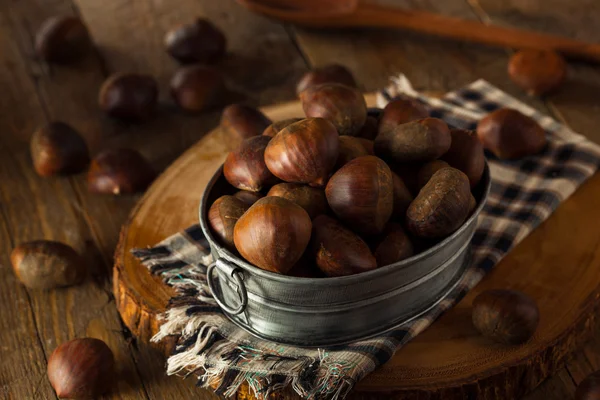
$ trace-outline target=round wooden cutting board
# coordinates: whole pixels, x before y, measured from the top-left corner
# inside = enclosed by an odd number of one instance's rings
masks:
[[[413,399],[514,399],[529,391],[559,367],[565,356],[576,348],[591,332],[600,293],[600,207],[596,206],[600,195],[600,176],[596,175],[560,206],[556,212],[518,246],[473,290],[454,308],[396,354],[393,359],[358,384],[352,398]],[[131,249],[153,245],[170,235],[197,222],[199,200],[206,184],[228,153],[238,142],[217,129],[205,136],[170,166],[151,187],[133,211],[128,222],[123,228],[115,257],[114,290],[118,308],[125,323],[140,340],[148,341],[161,325],[156,317],[164,311],[173,290],[151,275],[130,253]],[[540,325],[533,339],[520,347],[496,344],[478,335],[471,323],[471,306],[473,298],[482,291],[494,288],[507,288],[521,290],[536,300],[541,313]],[[264,111],[274,120],[303,116],[300,103],[294,102],[268,108]],[[374,95],[366,97],[370,104],[374,104]]]

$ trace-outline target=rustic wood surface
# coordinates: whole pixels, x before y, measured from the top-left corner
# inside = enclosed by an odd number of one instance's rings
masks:
[[[106,147],[127,146],[140,150],[159,169],[164,168],[218,123],[218,111],[191,116],[176,111],[168,100],[166,84],[177,65],[163,50],[162,37],[170,26],[204,14],[227,32],[230,51],[221,65],[236,93],[251,104],[264,105],[294,98],[294,82],[309,67],[335,61],[348,65],[367,92],[386,84],[388,76],[404,71],[418,88],[441,93],[482,77],[518,97],[526,98],[506,77],[507,51],[399,32],[381,31],[317,32],[285,26],[245,12],[231,0],[160,0],[9,0],[0,2],[0,156],[0,236],[3,246],[0,288],[0,399],[56,399],[45,375],[46,360],[57,345],[71,338],[86,336],[103,338],[114,351],[121,372],[117,387],[106,399],[212,399],[216,396],[194,387],[194,381],[164,377],[164,357],[146,344],[135,339],[121,321],[116,310],[111,283],[112,258],[120,228],[140,196],[109,197],[88,195],[84,177],[42,179],[33,172],[27,142],[34,129],[48,120],[64,120],[82,131],[94,153]],[[599,42],[600,30],[596,22],[600,16],[595,0],[579,0],[572,2],[532,0],[523,1],[453,0],[444,2],[387,0],[386,3],[438,12],[464,18],[534,29]],[[12,273],[8,258],[11,248],[21,242],[40,238],[60,240],[70,244],[85,254],[91,275],[83,286],[48,292],[26,290],[18,284]],[[138,125],[123,125],[103,117],[96,107],[97,90],[105,77],[115,71],[145,71],[159,78],[163,102],[154,120]],[[569,83],[544,101],[527,99],[529,103],[559,119],[599,143],[600,107],[597,98],[600,87],[600,70],[594,66],[571,64]],[[32,41],[35,30],[46,17],[59,14],[78,14],[86,21],[98,51],[72,67],[51,67],[34,59]],[[531,399],[564,399],[572,397],[576,384],[591,372],[600,368],[600,340],[594,338],[573,354],[562,368],[526,398]],[[513,255],[526,264],[540,249],[523,244]],[[577,199],[563,205],[563,218],[556,218],[556,224],[568,224],[569,215],[577,215]],[[597,237],[591,225],[575,234],[589,245]],[[594,189],[594,181],[575,195],[585,199]],[[564,248],[565,254],[556,254],[559,259],[575,264]],[[593,263],[596,257],[593,246],[584,262]],[[545,228],[537,236],[543,238]]]

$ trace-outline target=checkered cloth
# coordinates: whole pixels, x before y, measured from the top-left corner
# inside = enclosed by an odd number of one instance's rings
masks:
[[[228,396],[233,395],[242,383],[247,382],[258,398],[266,398],[271,392],[290,386],[302,397],[310,399],[343,399],[357,381],[390,359],[398,349],[425,329],[443,313],[455,304],[522,239],[550,215],[560,202],[570,196],[581,183],[594,174],[600,163],[600,147],[482,80],[477,81],[440,99],[429,98],[413,90],[406,78],[401,76],[393,80],[393,84],[379,93],[379,105],[383,106],[398,95],[409,95],[425,103],[431,109],[431,116],[441,118],[453,127],[473,130],[484,115],[500,107],[512,107],[535,119],[547,132],[549,144],[542,154],[515,161],[499,161],[488,154],[492,180],[491,193],[478,222],[478,227],[473,239],[473,256],[471,265],[455,289],[425,315],[378,337],[332,348],[310,349],[278,344],[255,337],[231,323],[222,313],[212,298],[206,282],[206,266],[212,261],[206,241],[197,225],[170,237],[152,248],[133,250],[134,254],[155,274],[177,289],[178,294],[170,303],[160,331],[153,340],[158,341],[170,335],[180,335],[175,352],[168,360],[168,374],[183,374],[196,373],[199,377],[199,384],[216,388],[216,393]]]

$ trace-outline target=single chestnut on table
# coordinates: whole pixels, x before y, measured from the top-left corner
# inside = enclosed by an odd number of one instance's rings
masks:
[[[260,193],[245,190],[241,190],[232,195],[245,203],[250,206],[263,197],[265,196]]]
[[[517,159],[536,154],[542,151],[546,145],[547,141],[545,131],[536,121],[516,110],[508,108],[502,108],[489,114],[478,123],[477,130],[477,134],[485,149],[490,151],[496,156],[501,159]]]
[[[262,269],[281,274],[286,274],[302,256],[310,240],[312,227],[310,216],[303,208],[289,200],[275,196],[268,196],[259,200],[253,205],[238,219],[234,229],[234,245],[245,260]]]
[[[290,125],[294,123],[302,120],[302,118],[288,118],[290,119],[286,119],[274,122],[265,128],[265,129],[262,134],[265,136],[273,137],[283,129]]]
[[[273,122],[256,108],[240,104],[233,104],[226,107],[223,111],[221,117],[220,126],[222,130],[232,137],[244,139],[255,136],[261,135],[266,128]]]
[[[98,100],[100,108],[110,116],[115,118],[133,121],[139,121],[147,119],[152,116],[157,104],[158,96],[158,86],[156,81],[151,75],[132,73],[118,73],[110,76],[103,84],[100,90]]]
[[[434,174],[439,170],[446,167],[451,167],[448,163],[442,160],[434,160],[423,164],[417,173],[417,181],[419,190],[425,186],[429,181]]]
[[[235,225],[240,217],[247,211],[250,206],[238,198],[230,195],[224,195],[217,199],[211,206],[208,213],[208,221],[211,228],[220,241],[226,245],[230,250],[235,248],[233,237]]]
[[[82,282],[86,274],[85,262],[81,256],[71,247],[60,242],[45,240],[38,240],[23,243],[13,249],[10,256],[13,271],[21,283],[30,289],[49,289],[74,285]]]
[[[59,398],[78,399],[94,398],[108,392],[112,387],[116,379],[115,370],[115,362],[113,354],[109,347],[101,340],[93,338],[80,338],[63,343],[54,350],[49,359],[47,369],[47,374],[51,385]]]
[[[401,225],[394,223],[388,223],[384,232],[383,238],[376,247],[374,254],[377,261],[377,265],[380,267],[392,264],[401,261],[410,257],[414,254],[414,247],[409,237],[404,230]]]
[[[475,187],[482,177],[485,165],[485,158],[483,146],[478,137],[475,131],[456,129],[451,129],[451,145],[449,150],[442,156],[442,160],[446,161],[449,165],[464,172],[469,179],[471,187]]]
[[[338,169],[350,161],[358,157],[365,156],[370,154],[365,145],[359,138],[350,136],[344,136],[339,136],[339,155],[336,164],[336,169]]]
[[[553,91],[563,83],[567,74],[567,64],[563,57],[555,51],[547,49],[525,49],[516,52],[509,60],[508,71],[510,77],[512,81],[526,91],[529,95],[536,96],[544,95]]]
[[[300,206],[308,213],[311,219],[313,219],[320,214],[324,214],[327,210],[327,201],[323,189],[307,186],[307,185],[291,183],[279,183],[272,187],[267,194],[267,196],[276,196],[284,198],[291,201]]]
[[[85,141],[76,130],[66,123],[54,121],[37,130],[32,136],[30,143],[30,150],[35,170],[41,176],[51,176],[61,174],[69,174],[82,172],[87,166],[90,160],[88,148]]]
[[[200,112],[211,108],[223,103],[227,92],[226,84],[223,75],[216,69],[208,66],[200,65],[193,65],[179,68],[175,73],[170,82],[170,92],[173,99],[178,106],[182,109],[189,112]]]
[[[256,136],[243,141],[237,149],[229,153],[225,161],[223,168],[223,173],[227,181],[233,186],[239,189],[255,192],[258,192],[278,182],[277,177],[272,174],[265,162],[265,151],[271,140],[271,137],[261,136]]]
[[[481,334],[497,342],[514,345],[522,344],[532,337],[538,325],[540,316],[538,308],[534,300],[522,292],[511,290],[498,289],[484,291],[475,298],[473,302],[472,320],[475,327]]]
[[[156,173],[146,159],[138,152],[132,149],[120,148],[122,149],[107,150],[100,153],[92,160],[87,177],[88,190],[93,193],[107,194],[111,194],[115,195],[136,193],[145,190],[154,179],[156,177]]]
[[[35,38],[35,50],[38,57],[48,62],[57,63],[68,63],[80,59],[88,52],[92,45],[88,31],[85,25],[79,18],[71,16],[57,16],[46,19],[37,32]]]
[[[596,371],[585,378],[579,383],[575,392],[574,400],[596,400],[600,399],[600,371]]]
[[[194,22],[178,26],[167,32],[164,39],[164,43],[168,53],[174,58],[182,63],[213,63],[223,58],[226,50],[226,38],[220,29],[207,19],[197,18]]]
[[[337,64],[331,64],[316,68],[304,74],[297,84],[296,90],[298,94],[310,87],[316,86],[327,83],[337,83],[352,87],[357,87],[356,82],[351,72],[344,66]]]
[[[429,117],[429,112],[425,106],[414,99],[406,98],[401,98],[390,101],[383,110],[379,120],[379,132],[383,132],[394,128],[399,125]]]

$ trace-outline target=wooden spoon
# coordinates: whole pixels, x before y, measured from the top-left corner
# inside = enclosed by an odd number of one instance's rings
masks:
[[[400,28],[444,37],[505,47],[517,48],[551,49],[561,53],[566,57],[600,63],[600,45],[578,41],[564,37],[493,25],[485,25],[476,21],[464,20],[416,10],[404,10],[360,2],[356,0],[236,0],[242,5],[254,12],[282,21],[303,26],[325,28],[369,27]]]

